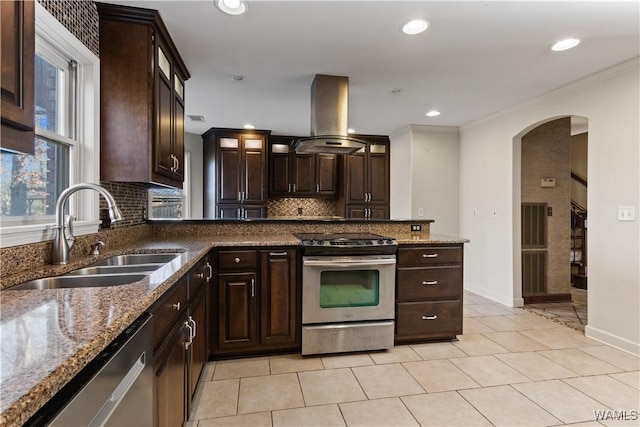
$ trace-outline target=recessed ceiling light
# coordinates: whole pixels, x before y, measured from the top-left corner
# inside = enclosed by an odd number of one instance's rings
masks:
[[[403,89],[401,88],[395,88],[391,90],[390,89],[390,94],[391,93],[395,95],[399,94],[403,92]]]
[[[570,38],[559,41],[551,46],[551,50],[554,51],[564,51],[572,48],[577,46],[580,42],[580,40],[572,38]]]
[[[255,129],[255,125],[250,124],[246,124],[242,126],[244,127],[242,128],[247,129]]]
[[[243,0],[216,0],[215,3],[218,8],[223,12],[230,15],[239,15],[244,13],[247,11],[248,7],[247,3]]]
[[[205,120],[204,116],[200,115],[187,115],[190,121],[199,122],[205,122]]]
[[[412,20],[403,25],[402,30],[403,33],[409,35],[414,35],[419,34],[423,32],[429,28],[430,24],[428,20],[422,19],[415,19],[417,20]]]
[[[234,74],[236,75],[231,75],[231,78],[236,81],[243,81],[246,77],[244,75],[238,74]]]
[[[354,134],[355,132],[355,130],[351,128],[349,128],[348,130],[347,128],[347,133],[350,134]]]
[[[426,113],[426,116],[431,117],[435,117],[440,115],[441,114],[440,111],[434,110],[433,110]]]

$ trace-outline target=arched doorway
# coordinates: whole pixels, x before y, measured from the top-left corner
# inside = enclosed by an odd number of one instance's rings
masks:
[[[578,329],[583,329],[587,321],[586,290],[579,290],[573,285],[577,274],[581,275],[582,282],[586,283],[586,216],[587,212],[586,199],[587,171],[586,151],[588,122],[587,118],[574,116],[560,116],[549,118],[529,126],[514,137],[513,180],[514,202],[513,211],[514,239],[513,257],[514,269],[514,296],[528,308]]]

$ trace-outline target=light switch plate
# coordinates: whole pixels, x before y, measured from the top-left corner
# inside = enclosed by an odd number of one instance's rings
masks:
[[[618,221],[635,221],[635,210],[634,206],[618,206]]]

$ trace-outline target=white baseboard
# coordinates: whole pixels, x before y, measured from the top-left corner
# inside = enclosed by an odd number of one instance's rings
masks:
[[[585,336],[595,340],[632,354],[636,356],[640,356],[640,342],[633,342],[627,339],[593,327],[588,324],[585,328]]]
[[[464,289],[496,302],[509,307],[522,307],[524,304],[524,300],[521,298],[510,298],[507,296],[497,293],[493,291],[473,284],[469,282],[464,282]]]

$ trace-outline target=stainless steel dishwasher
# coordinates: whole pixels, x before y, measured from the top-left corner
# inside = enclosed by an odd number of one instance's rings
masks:
[[[44,425],[68,427],[73,426],[152,426],[153,420],[152,398],[153,394],[152,343],[152,315],[146,314],[139,318],[91,362],[88,373],[83,370],[76,379],[75,390],[62,390],[61,396],[57,396],[59,412],[52,412],[57,409],[51,407],[36,415],[32,425]]]

